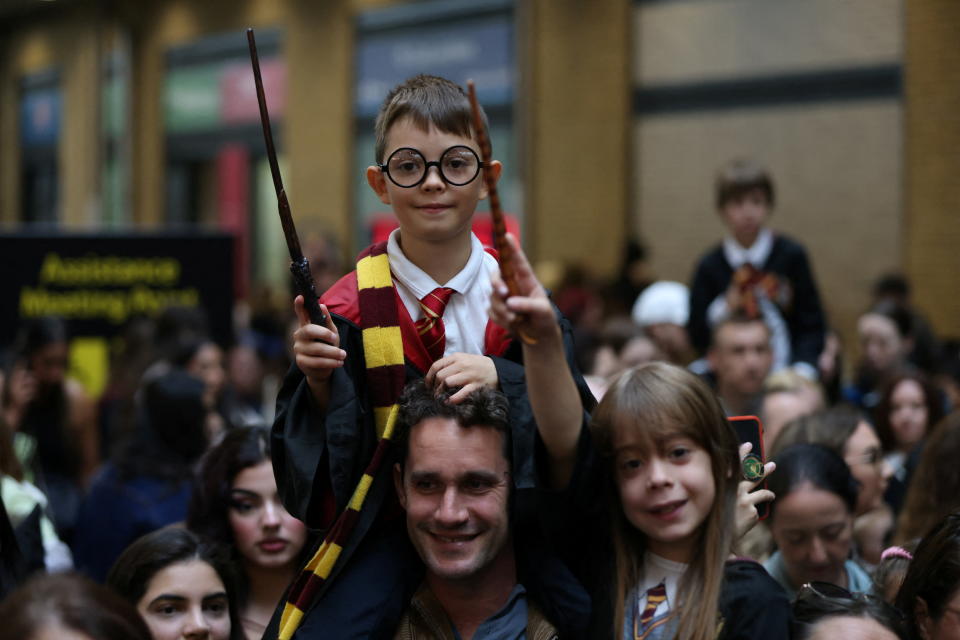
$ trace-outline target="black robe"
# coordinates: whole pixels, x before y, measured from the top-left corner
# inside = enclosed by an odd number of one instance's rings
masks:
[[[347,357],[344,366],[334,370],[330,380],[330,398],[325,415],[316,405],[303,374],[295,365],[290,369],[278,394],[276,415],[271,436],[271,455],[280,497],[289,512],[315,530],[325,531],[347,504],[377,444],[373,414],[367,382],[354,272],[344,277],[320,299],[330,311]],[[406,542],[405,527],[390,477],[395,459],[391,453],[375,479],[351,539],[295,637],[390,637],[401,611],[419,584],[419,574],[411,568],[417,564]],[[496,368],[500,389],[509,400],[511,427],[514,520],[534,519],[537,477],[534,461],[536,427],[527,395],[521,346],[492,324],[486,330],[486,348]],[[567,361],[587,412],[597,404],[576,365],[570,324],[558,313]],[[423,377],[428,364],[418,355],[423,346],[404,343],[407,382]],[[542,606],[552,621],[567,614],[546,602]],[[356,586],[364,584],[363,602],[348,603]],[[401,328],[412,321],[397,297]],[[365,547],[359,560],[350,561],[361,544]],[[376,586],[362,576],[366,574],[378,576]],[[377,557],[380,569],[373,568],[370,559]]]

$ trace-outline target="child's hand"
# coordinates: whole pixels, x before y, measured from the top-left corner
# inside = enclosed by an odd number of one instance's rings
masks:
[[[493,287],[489,312],[491,319],[502,327],[509,329],[518,328],[527,336],[538,341],[542,338],[559,338],[560,334],[554,311],[544,289],[535,276],[525,255],[516,242],[512,234],[507,234],[507,238],[514,250],[513,268],[519,291],[518,295],[510,296],[508,289],[498,273],[491,276]]]
[[[333,370],[342,366],[346,357],[346,352],[339,348],[339,335],[326,306],[321,304],[320,307],[327,320],[326,327],[312,324],[305,309],[302,296],[297,296],[293,304],[299,321],[299,328],[293,333],[294,341],[293,348],[297,367],[303,372],[312,388],[316,385],[323,385],[328,381]]]
[[[743,480],[738,484],[736,512],[735,516],[737,539],[741,538],[757,524],[759,518],[756,508],[757,504],[774,500],[775,494],[766,488],[751,492],[756,487],[775,470],[776,466],[774,462],[767,462],[764,466],[764,473],[762,478],[756,481]],[[739,456],[741,463],[752,448],[752,443],[742,443],[739,449]]]
[[[498,384],[498,379],[496,369],[491,358],[486,356],[463,353],[453,353],[434,362],[425,377],[426,386],[438,389],[445,387],[463,387],[449,398],[451,403],[456,404],[462,401],[475,390],[484,387],[496,389]]]

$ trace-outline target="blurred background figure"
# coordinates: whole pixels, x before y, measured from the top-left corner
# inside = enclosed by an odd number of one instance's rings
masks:
[[[218,545],[204,540],[188,530],[172,527],[153,532],[138,539],[125,550],[110,570],[105,584],[134,606],[148,626],[153,640],[182,640],[192,638],[208,640],[245,640],[237,609],[237,590],[234,569],[225,550]]]
[[[633,320],[655,344],[663,359],[679,366],[686,366],[694,360],[695,355],[686,330],[689,314],[689,292],[686,286],[677,282],[659,281],[648,285],[636,299],[631,312]]]
[[[13,367],[4,384],[4,419],[9,428],[27,438],[27,444],[22,448],[27,478],[33,480],[47,496],[54,523],[63,539],[69,540],[73,534],[83,487],[98,465],[99,455],[98,431],[94,405],[79,383],[67,376],[68,360],[68,340],[66,324],[58,317],[46,316],[29,320],[24,323],[15,343]]]
[[[960,474],[957,470],[960,457],[960,413],[955,412],[944,419],[933,430],[925,445],[907,492],[906,498],[898,518],[894,543],[902,545],[914,539],[922,538],[946,515],[960,510]]]
[[[69,570],[73,565],[70,550],[59,537],[50,517],[47,497],[39,488],[25,479],[23,468],[14,450],[13,435],[0,415],[0,496],[10,523],[16,533],[19,549],[28,572],[42,570],[57,572]]]
[[[708,360],[716,391],[728,416],[741,415],[756,415],[760,413],[761,394],[763,383],[772,369],[773,355],[771,344],[771,332],[763,319],[738,313],[726,317],[715,326],[708,354]]]
[[[908,359],[913,365],[928,374],[932,374],[940,362],[942,350],[942,346],[925,314],[912,304],[910,283],[906,277],[899,273],[889,273],[878,278],[872,289],[874,306],[887,304],[904,309],[910,316],[912,344]]]
[[[155,640],[137,610],[113,591],[82,576],[66,574],[36,576],[0,603],[0,639],[11,640]]]
[[[135,432],[112,460],[104,465],[93,481],[82,506],[73,549],[78,569],[102,582],[110,567],[124,548],[140,536],[185,518],[192,488],[192,469],[209,443],[208,424],[212,409],[204,382],[182,371],[173,370],[149,382],[143,390],[143,403]]]
[[[906,617],[913,637],[925,640],[952,640],[958,637],[958,612],[960,608],[960,514],[955,512],[939,520],[933,528],[918,545],[897,597],[896,604]]]
[[[817,359],[823,348],[826,323],[817,288],[805,249],[801,244],[767,227],[775,204],[774,185],[770,172],[754,160],[742,158],[729,161],[717,171],[715,183],[715,205],[728,233],[721,243],[710,250],[699,260],[691,282],[689,330],[693,345],[702,353],[707,353],[718,324],[727,316],[740,311],[751,317],[762,317],[769,329],[774,369],[795,365],[805,376],[816,377]]]
[[[908,356],[913,347],[912,318],[905,309],[887,300],[874,306],[859,318],[857,326],[860,344],[861,358],[858,364],[855,379],[844,391],[845,399],[870,412],[878,405],[880,388],[886,379],[909,367]]]
[[[934,427],[940,423],[944,413],[944,401],[939,391],[920,371],[903,373],[888,380],[881,391],[879,402],[875,412],[875,422],[884,452],[886,463],[891,467],[892,473],[890,484],[885,494],[885,499],[897,515],[900,511],[925,442]]]
[[[635,239],[628,239],[624,244],[621,264],[614,278],[609,284],[606,289],[605,299],[606,315],[610,316],[630,314],[635,303],[640,295],[654,280],[653,273],[649,260],[648,251],[644,243]]]
[[[825,399],[820,385],[790,369],[785,369],[769,375],[763,383],[762,398],[759,415],[763,425],[764,450],[769,452],[783,427],[794,419],[825,409]]]
[[[270,455],[269,430],[259,427],[237,427],[226,434],[223,440],[205,455],[200,466],[197,485],[191,500],[186,524],[189,529],[228,548],[239,575],[237,607],[248,640],[259,640],[285,591],[301,568],[307,546],[307,531],[305,525],[288,513],[279,500]]]

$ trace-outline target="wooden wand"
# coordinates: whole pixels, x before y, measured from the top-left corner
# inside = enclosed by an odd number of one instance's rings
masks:
[[[312,323],[326,327],[326,319],[320,308],[315,283],[310,270],[309,263],[302,251],[281,177],[268,113],[253,29],[249,27],[246,32],[255,84],[264,139],[269,164],[278,202],[279,214],[291,260],[290,268],[297,290],[303,296],[305,308]]]
[[[487,187],[493,231],[494,248],[499,256],[501,274],[511,296],[520,294],[514,270],[514,251],[506,237],[506,226],[497,189],[496,178],[489,169],[492,162],[492,148],[486,127],[483,120],[473,80],[468,80],[467,85],[476,139],[480,148],[484,179]],[[527,344],[536,344],[536,339],[515,327],[520,338]]]

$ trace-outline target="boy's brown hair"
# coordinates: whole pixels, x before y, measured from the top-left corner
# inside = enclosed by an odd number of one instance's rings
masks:
[[[742,197],[749,192],[758,189],[764,193],[769,207],[773,207],[775,199],[773,181],[768,171],[761,165],[750,159],[739,158],[729,162],[718,171],[716,179],[716,205],[718,210],[722,210],[725,205],[731,201]]]
[[[390,91],[381,106],[375,121],[375,145],[376,163],[385,162],[386,140],[387,133],[394,123],[405,117],[409,117],[416,126],[425,131],[432,125],[443,132],[465,137],[473,137],[472,115],[468,97],[460,86],[442,77],[420,74],[408,79]],[[485,127],[488,126],[486,115],[480,107]]]

